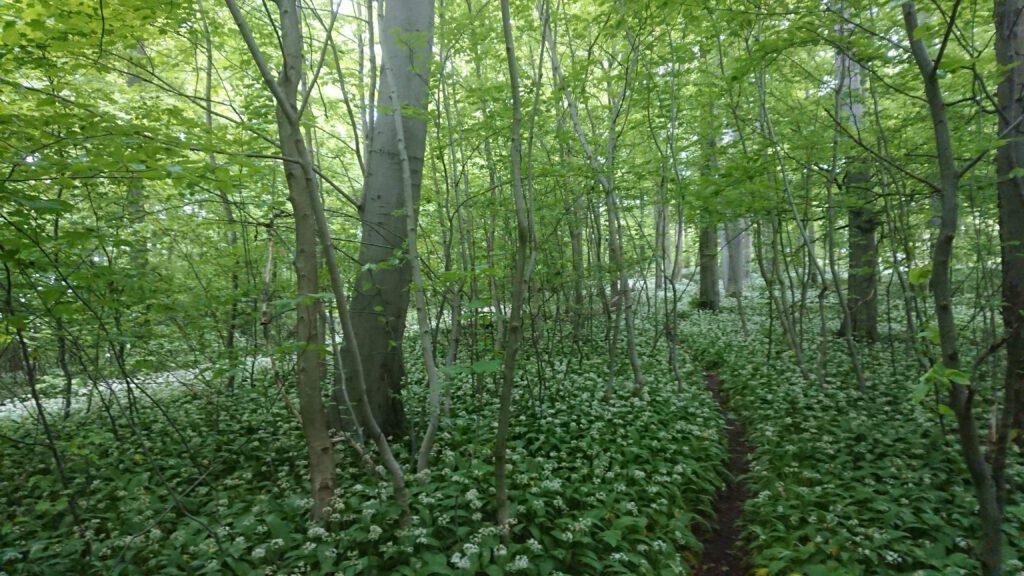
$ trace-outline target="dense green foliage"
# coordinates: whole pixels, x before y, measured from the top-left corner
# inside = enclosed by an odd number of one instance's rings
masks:
[[[451,388],[451,416],[439,438],[437,467],[412,481],[413,525],[401,528],[388,483],[349,450],[338,465],[343,481],[327,525],[307,525],[304,452],[300,432],[263,371],[257,382],[226,395],[219,380],[165,397],[162,412],[144,401],[116,438],[102,411],[79,412],[61,424],[68,470],[87,521],[80,530],[70,524],[61,485],[47,473],[46,449],[34,442],[36,428],[30,423],[0,422],[0,433],[30,441],[5,448],[4,463],[18,472],[0,477],[0,506],[6,511],[0,535],[1,568],[11,574],[224,574],[270,569],[273,573],[406,574],[470,574],[474,573],[571,574],[580,570],[611,574],[679,574],[700,552],[692,531],[719,486],[723,453],[721,416],[702,387],[700,373],[690,368],[684,386],[678,390],[664,367],[664,341],[657,345],[652,331],[646,331],[647,365],[656,381],[642,399],[624,392],[603,398],[600,354],[575,355],[570,349],[554,348],[549,382],[521,385],[510,453],[515,521],[507,547],[486,514],[486,502],[493,498],[492,469],[482,458],[493,438],[495,400],[479,395],[479,386],[492,387],[491,377],[458,376]],[[417,402],[426,391],[413,374],[407,400]],[[136,449],[121,450],[125,436]]]
[[[1024,180],[1024,25],[1022,0],[882,3],[864,0],[676,1],[225,0],[154,3],[150,0],[9,0],[0,11],[0,574],[682,574],[699,573],[722,486],[744,485],[742,558],[758,576],[1014,575],[1023,569],[1024,379],[1024,345]],[[747,430],[751,473],[730,477],[728,412]],[[412,12],[429,16],[404,35],[384,22]],[[729,400],[721,405],[705,388],[704,371],[716,372]],[[369,425],[386,412],[385,438]],[[409,103],[399,85],[426,92]]]
[[[717,372],[732,400],[732,406],[746,426],[754,451],[749,482],[752,497],[746,504],[744,520],[755,564],[767,568],[770,574],[802,573],[808,576],[913,574],[918,575],[979,574],[969,535],[978,532],[972,490],[959,454],[950,417],[941,422],[933,404],[923,406],[913,400],[916,383],[904,375],[918,372],[915,359],[902,351],[902,342],[890,341],[862,349],[869,384],[864,395],[850,385],[849,361],[839,341],[827,343],[830,369],[824,387],[811,384],[788,356],[765,362],[767,319],[758,307],[749,320],[753,335],[740,337],[735,309],[716,317],[689,314],[682,323],[682,336],[696,359]],[[1021,566],[1019,536],[1024,528],[1024,506],[1018,501],[1007,507],[1006,537],[1011,546],[1008,567]],[[1015,482],[1024,481],[1024,469],[1014,469]],[[740,355],[749,361],[735,362]]]

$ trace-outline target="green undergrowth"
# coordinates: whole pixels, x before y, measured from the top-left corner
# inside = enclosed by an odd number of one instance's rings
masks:
[[[884,344],[860,348],[867,382],[865,393],[860,393],[841,339],[828,345],[825,385],[819,388],[815,376],[818,347],[812,338],[806,347],[810,379],[802,375],[790,354],[781,354],[767,362],[766,319],[755,313],[748,321],[751,337],[744,337],[739,318],[730,310],[715,316],[692,313],[680,322],[681,339],[695,361],[716,370],[730,399],[731,407],[745,426],[753,451],[748,481],[750,497],[744,508],[745,533],[759,575],[848,576],[912,575],[919,576],[975,575],[981,572],[972,549],[979,532],[972,489],[955,440],[955,421],[946,417],[944,429],[936,412],[911,398],[921,370],[912,355],[892,350]],[[1019,541],[1024,527],[1024,507],[1017,501],[1008,507],[1006,528],[1008,569],[1012,575],[1021,570]]]
[[[211,387],[163,398],[163,411],[142,403],[129,419],[124,405],[111,408],[116,428],[99,408],[54,425],[72,489],[65,491],[55,476],[40,431],[30,423],[0,422],[3,473],[0,477],[0,571],[10,574],[615,574],[685,574],[700,550],[691,529],[708,510],[720,482],[725,454],[722,419],[696,371],[688,369],[683,387],[678,390],[665,364],[664,342],[645,332],[641,337],[647,381],[645,395],[634,397],[625,364],[615,393],[604,398],[605,348],[592,343],[577,348],[554,338],[539,381],[535,359],[524,358],[523,379],[517,384],[509,454],[513,521],[506,545],[494,525],[492,448],[496,417],[496,374],[457,373],[452,380],[450,415],[443,421],[429,474],[409,479],[413,515],[410,527],[402,529],[389,482],[376,472],[367,471],[344,444],[339,444],[338,492],[325,527],[306,523],[309,504],[305,449],[300,430],[268,380],[240,386],[233,395]],[[426,397],[417,355],[406,356],[411,372],[406,401],[412,423],[422,423]],[[75,493],[82,523],[75,527],[68,513],[69,493]],[[402,462],[411,462],[409,445],[393,443]]]

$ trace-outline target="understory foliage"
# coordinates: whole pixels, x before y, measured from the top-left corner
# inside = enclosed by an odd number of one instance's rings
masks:
[[[102,410],[78,411],[58,428],[84,520],[81,530],[70,527],[63,489],[47,470],[46,451],[34,442],[39,430],[29,422],[0,422],[0,433],[25,440],[4,450],[5,469],[17,472],[0,476],[0,568],[10,574],[248,574],[253,572],[279,574],[574,574],[683,574],[701,551],[693,532],[720,485],[724,455],[723,420],[693,367],[679,389],[664,366],[664,344],[648,329],[643,336],[652,383],[641,398],[624,391],[604,398],[601,354],[578,356],[568,347],[554,349],[548,381],[518,383],[509,456],[513,519],[507,544],[487,513],[493,499],[493,468],[484,457],[492,447],[496,399],[480,390],[494,388],[493,375],[457,375],[450,384],[450,416],[438,437],[436,466],[410,481],[412,524],[403,528],[389,482],[341,443],[340,484],[326,525],[308,525],[307,467],[299,427],[280,399],[267,372],[228,395],[217,382],[161,398],[161,410],[144,401],[117,427],[120,443]],[[421,374],[413,372],[407,394],[413,406],[427,393]],[[402,460],[410,459],[408,447],[397,447]]]
[[[751,0],[223,0],[0,0],[0,574],[702,574],[701,524],[711,525],[716,493],[731,480],[724,411],[734,410],[753,448],[743,523],[756,576],[1022,574],[1021,450],[1024,433],[1024,0],[971,1]],[[716,371],[730,400],[720,406],[704,387],[704,370]]]
[[[716,372],[731,400],[731,407],[745,426],[753,451],[748,481],[750,497],[745,506],[743,520],[754,564],[771,574],[803,574],[807,576],[970,575],[979,574],[972,536],[979,531],[973,494],[955,439],[955,423],[935,410],[934,402],[916,403],[913,393],[918,381],[906,376],[920,372],[914,356],[905,354],[902,341],[887,341],[862,349],[868,388],[862,393],[850,385],[850,362],[839,339],[827,343],[829,373],[822,387],[802,375],[790,354],[767,356],[767,308],[757,306],[747,320],[751,333],[743,337],[734,307],[717,316],[690,313],[681,322],[681,336],[696,361]],[[1018,499],[1008,504],[1004,532],[1008,542],[1007,565],[1013,575],[1022,568],[1020,538],[1024,531],[1024,505]],[[1024,481],[1024,468],[1012,469],[1013,482]],[[808,350],[819,344],[810,338]]]

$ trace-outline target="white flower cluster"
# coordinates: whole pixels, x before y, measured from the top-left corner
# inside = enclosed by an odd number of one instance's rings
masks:
[[[379,526],[375,525],[371,525],[368,532],[368,538],[373,541],[379,539],[383,532],[383,530]]]
[[[517,555],[513,561],[508,566],[508,572],[516,572],[525,570],[529,568],[529,560],[527,556],[523,555]]]
[[[466,570],[471,567],[471,561],[469,557],[463,556],[460,552],[456,552],[451,556],[450,563],[456,568]]]

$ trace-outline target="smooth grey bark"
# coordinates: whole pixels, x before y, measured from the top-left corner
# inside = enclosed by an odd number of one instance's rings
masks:
[[[675,221],[675,229],[674,252],[672,264],[671,278],[673,283],[678,283],[682,278],[687,262],[687,258],[685,252],[685,238],[684,211],[682,205],[680,204],[676,206]]]
[[[725,296],[734,298],[742,296],[744,286],[749,276],[750,260],[751,255],[749,249],[750,236],[747,230],[748,224],[746,219],[739,219],[728,223],[724,226],[723,267],[723,282],[725,286]]]
[[[617,142],[617,127],[626,99],[630,83],[636,71],[639,55],[637,43],[631,32],[627,29],[626,34],[630,48],[629,61],[621,89],[617,95],[610,95],[613,101],[608,127],[606,148],[603,161],[599,161],[589,142],[580,119],[578,107],[571,93],[561,68],[554,37],[548,21],[549,12],[545,13],[542,6],[538,6],[538,11],[543,23],[543,35],[549,51],[553,77],[562,91],[572,126],[589,165],[596,176],[596,181],[604,193],[609,229],[608,248],[610,265],[614,274],[611,284],[611,304],[615,309],[616,318],[612,322],[612,334],[617,333],[620,324],[618,317],[620,313],[624,317],[627,339],[627,351],[633,375],[634,391],[639,392],[644,385],[635,336],[634,307],[623,253],[618,194],[615,189],[614,164]],[[608,339],[610,367],[615,365],[616,336],[612,335]],[[614,369],[609,369],[609,389],[615,377]]]
[[[667,211],[665,189],[665,176],[663,175],[659,189],[659,194],[653,210],[653,216],[655,223],[654,252],[655,270],[655,291],[659,293],[664,290],[666,271],[669,266],[666,248],[668,240],[668,232]]]
[[[408,260],[412,275],[412,287],[415,297],[415,308],[423,358],[429,387],[428,426],[417,456],[417,473],[426,470],[429,466],[429,461],[439,424],[440,411],[441,383],[435,361],[427,308],[425,283],[419,261],[419,253],[417,232],[418,212],[411,174],[411,166],[404,131],[405,119],[402,114],[397,95],[396,82],[391,82],[389,97],[396,131],[397,148],[401,164],[402,184],[408,253]],[[390,55],[385,54],[383,72],[390,79],[394,72],[390,62]]]
[[[299,411],[309,459],[312,499],[311,519],[315,522],[325,521],[324,509],[329,506],[336,487],[336,475],[332,442],[327,428],[326,414],[321,391],[321,357],[324,339],[319,327],[319,259],[317,253],[317,230],[311,194],[318,194],[318,184],[311,170],[312,160],[301,131],[297,105],[299,84],[302,77],[302,42],[297,4],[292,0],[278,1],[283,65],[275,80],[235,0],[225,0],[236,24],[276,103],[275,109],[282,155],[289,160],[283,162],[289,197],[295,220],[295,248],[294,265],[297,278],[296,337],[299,347],[297,362],[297,385],[299,400]]]
[[[703,224],[699,232],[699,279],[700,277],[698,307],[703,310],[718,311],[720,304],[720,297],[718,273],[718,238],[717,227],[712,224]]]
[[[572,201],[571,208],[572,218],[569,225],[572,259],[572,288],[573,340],[577,343],[581,342],[584,327],[584,323],[588,310],[584,296],[584,270],[583,229],[586,219],[584,198],[578,194]]]
[[[718,311],[720,305],[719,272],[719,250],[718,225],[710,215],[704,214],[698,231],[699,277],[698,308],[714,312]],[[718,141],[718,126],[715,120],[715,107],[713,103],[709,107],[702,136],[704,151],[706,158],[702,166],[702,175],[706,178],[717,177],[718,165],[717,151]]]
[[[358,259],[360,270],[354,282],[351,306],[353,325],[365,372],[366,396],[375,420],[386,437],[405,433],[406,421],[400,395],[404,369],[401,343],[408,309],[411,268],[409,259],[402,254],[407,240],[402,162],[398,152],[398,135],[394,115],[381,113],[375,118],[370,144],[366,153],[366,171],[360,211],[361,241]],[[426,111],[433,36],[434,0],[411,0],[404,2],[390,0],[385,4],[380,30],[381,51],[391,68],[390,73],[380,75],[377,111],[390,111],[390,95],[393,90],[401,106],[408,167],[415,204],[419,203],[426,138]],[[354,404],[362,402],[364,393],[355,383],[355,374],[349,373],[349,396]],[[352,346],[346,341],[344,361],[347,371],[354,367]]]
[[[847,306],[849,310],[849,327],[854,338],[866,342],[875,342],[879,339],[878,322],[878,299],[879,253],[877,238],[879,219],[874,203],[870,174],[865,167],[856,164],[847,169],[844,179],[844,187],[847,193],[848,247]]]
[[[723,286],[728,286],[729,282],[729,255],[729,239],[727,226],[720,226],[718,231],[719,239],[718,253],[719,263],[719,279]]]
[[[808,222],[806,226],[807,242],[807,256],[809,262],[817,259],[816,232],[815,226],[813,222]],[[817,272],[813,266],[808,265],[807,270],[807,281],[809,285],[813,286],[819,283],[822,279],[818,277]]]
[[[843,176],[843,186],[846,196],[848,231],[847,315],[844,315],[841,333],[851,332],[854,338],[867,342],[878,341],[878,301],[879,253],[877,239],[879,220],[875,203],[870,165],[863,159],[849,154],[845,159],[845,172]],[[845,124],[850,133],[859,134],[863,128],[863,94],[860,65],[851,58],[847,47],[841,45],[836,56],[836,75],[838,79],[836,120]],[[853,32],[853,24],[843,23],[837,27],[841,39],[847,39]],[[838,11],[845,14],[845,9],[840,5]]]
[[[498,424],[493,451],[495,470],[496,508],[496,521],[499,527],[506,527],[510,519],[510,511],[508,503],[506,462],[508,433],[510,428],[512,392],[516,370],[517,356],[523,329],[522,309],[529,282],[528,253],[530,246],[530,229],[527,202],[523,191],[521,169],[521,121],[522,113],[519,82],[510,12],[509,0],[501,0],[502,24],[509,74],[512,111],[510,158],[511,185],[516,212],[516,253],[512,281],[512,297],[502,369],[502,379],[499,402]],[[504,531],[504,538],[508,540],[508,531]]]
[[[360,392],[357,415],[366,436],[375,443],[385,469],[391,480],[395,499],[402,509],[401,525],[406,527],[411,520],[408,495],[404,473],[373,413],[367,390],[367,383],[364,358],[359,349],[359,340],[353,321],[338,263],[325,210],[320,197],[317,177],[310,155],[300,156],[300,165],[309,183],[306,189],[313,208],[316,230],[328,269],[331,288],[342,325],[343,335],[352,356],[353,389]],[[396,118],[396,145],[402,166],[403,191],[410,183],[400,109],[393,107]],[[296,28],[294,36],[299,36],[297,21],[288,23]],[[388,97],[393,101],[397,100],[393,90]],[[382,54],[386,60],[388,56],[386,51]],[[306,92],[303,102],[310,95]],[[294,130],[299,131],[297,121]],[[301,45],[293,49],[301,50]]]
[[[1003,518],[992,470],[985,456],[973,408],[974,389],[955,376],[960,373],[961,363],[956,323],[953,311],[953,291],[951,269],[954,242],[958,227],[959,202],[958,198],[960,174],[957,168],[945,105],[939,83],[937,62],[933,62],[923,40],[914,38],[918,23],[915,3],[906,1],[902,6],[904,21],[913,56],[922,77],[931,118],[939,170],[939,231],[933,247],[932,272],[929,286],[933,295],[941,350],[940,376],[949,384],[949,402],[957,421],[960,448],[975,491],[981,528],[979,553],[983,576],[1002,576],[1002,527]]]

